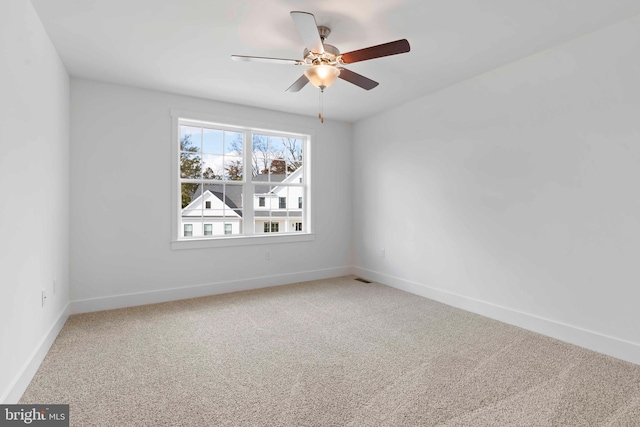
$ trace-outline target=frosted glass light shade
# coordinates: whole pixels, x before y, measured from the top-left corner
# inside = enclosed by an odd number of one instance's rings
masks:
[[[304,74],[313,85],[319,88],[323,89],[330,86],[340,74],[340,70],[336,67],[328,65],[313,65],[304,70]]]

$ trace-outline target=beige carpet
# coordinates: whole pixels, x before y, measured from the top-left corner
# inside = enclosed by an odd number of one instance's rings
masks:
[[[640,426],[640,367],[494,321],[379,284],[364,284],[347,277],[272,288],[70,317],[22,399],[21,403],[70,403],[71,426],[548,426]]]

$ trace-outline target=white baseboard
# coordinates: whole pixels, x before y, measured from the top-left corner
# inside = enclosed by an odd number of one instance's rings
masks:
[[[422,284],[360,267],[352,267],[352,273],[367,279],[437,301],[452,306],[506,323],[585,348],[636,364],[640,364],[640,344],[628,341],[534,315],[522,312],[487,302],[448,292]]]
[[[343,276],[352,274],[353,269],[349,266],[260,277],[192,286],[110,296],[72,301],[70,313],[75,314],[107,310],[186,299],[233,292],[288,284]]]
[[[42,338],[35,349],[26,361],[8,388],[0,397],[0,403],[5,404],[16,404],[20,399],[33,378],[56,338],[62,329],[69,315],[70,307],[68,303],[63,309],[55,322],[48,331]]]

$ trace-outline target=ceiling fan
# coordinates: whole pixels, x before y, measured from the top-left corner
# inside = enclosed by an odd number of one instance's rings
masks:
[[[332,30],[324,26],[317,26],[314,15],[306,12],[292,11],[290,14],[303,41],[306,46],[301,60],[235,55],[230,58],[236,61],[241,61],[296,65],[305,66],[304,74],[288,88],[286,92],[299,92],[309,81],[322,92],[334,82],[336,78],[340,78],[364,89],[369,90],[379,86],[377,82],[343,67],[342,65],[388,56],[409,52],[410,46],[407,40],[403,39],[342,54],[335,46],[323,43]],[[319,116],[323,122],[322,112]]]

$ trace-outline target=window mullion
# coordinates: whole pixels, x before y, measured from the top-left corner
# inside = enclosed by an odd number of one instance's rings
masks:
[[[255,233],[254,226],[254,187],[252,181],[252,157],[253,143],[252,145],[253,134],[249,131],[245,131],[243,134],[244,175],[243,194],[243,234],[248,235],[252,235]]]

